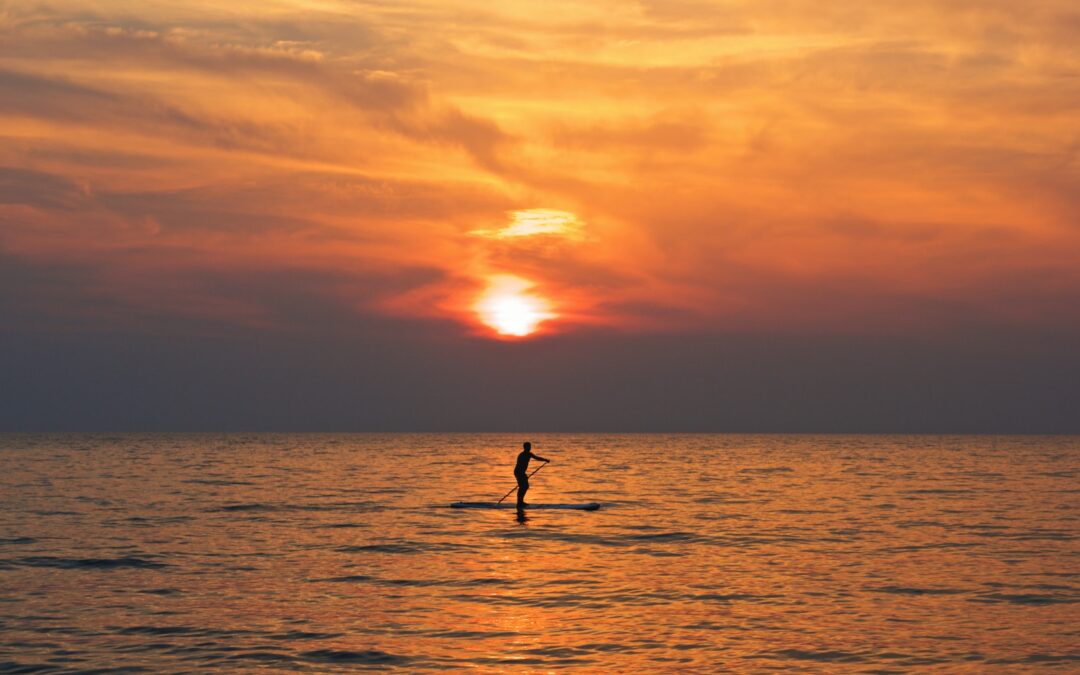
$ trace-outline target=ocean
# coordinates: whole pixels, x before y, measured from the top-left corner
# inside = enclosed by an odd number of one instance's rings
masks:
[[[970,672],[1080,671],[1080,574],[1078,536],[1080,437],[533,434],[314,434],[0,435],[0,672],[344,671],[366,668],[416,672],[460,669],[478,672],[764,672],[775,671],[897,673],[928,668]],[[454,501],[495,501],[513,487],[512,465],[524,439],[552,462],[532,478],[530,503],[602,503],[599,511],[507,511],[447,508]]]

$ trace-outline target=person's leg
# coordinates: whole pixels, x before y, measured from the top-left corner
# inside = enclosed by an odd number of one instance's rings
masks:
[[[525,495],[529,488],[529,483],[527,478],[519,478],[519,487],[517,497],[517,504],[519,508],[525,506]]]

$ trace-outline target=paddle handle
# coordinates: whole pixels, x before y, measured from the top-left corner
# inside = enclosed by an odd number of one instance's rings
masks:
[[[508,497],[515,492],[519,488],[516,486],[510,490],[504,497],[499,500],[496,504],[500,504]],[[547,465],[547,461],[538,467],[527,476],[530,477],[543,468]]]

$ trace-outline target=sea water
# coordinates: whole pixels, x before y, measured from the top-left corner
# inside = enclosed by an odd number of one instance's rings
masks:
[[[1080,670],[1078,531],[1080,437],[665,435],[8,435],[0,437],[0,670],[47,672],[100,668],[161,672],[223,670],[328,671],[370,668],[612,672],[808,671],[899,672],[926,666],[969,671]],[[512,466],[523,439],[553,462],[534,476],[528,500],[539,503],[602,502],[602,510],[528,512],[450,509],[451,501],[494,501],[513,487]]]

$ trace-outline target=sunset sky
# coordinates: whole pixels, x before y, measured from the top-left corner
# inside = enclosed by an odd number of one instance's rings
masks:
[[[879,1],[403,2],[155,2],[15,2],[0,4],[0,376],[0,429],[931,431],[1080,431],[1080,12],[1074,0]]]

